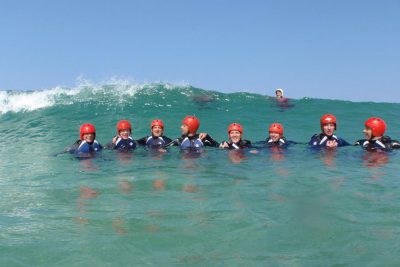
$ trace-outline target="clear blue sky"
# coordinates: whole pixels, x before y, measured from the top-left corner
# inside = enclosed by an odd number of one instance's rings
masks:
[[[400,0],[370,1],[327,1],[287,1],[283,0],[245,1],[152,0],[138,1],[1,1],[0,14],[0,90],[33,90],[50,88],[58,85],[72,87],[80,76],[94,82],[105,80],[113,76],[132,79],[138,82],[150,81],[186,82],[197,87],[225,92],[246,91],[272,95],[275,87],[285,88],[287,96],[297,98],[305,96],[323,98],[400,102]]]

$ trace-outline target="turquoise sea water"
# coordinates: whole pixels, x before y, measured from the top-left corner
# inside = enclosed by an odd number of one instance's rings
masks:
[[[387,135],[400,139],[400,104],[370,103],[310,99],[292,100],[293,108],[282,108],[265,96],[246,93],[225,94],[197,89],[192,87],[163,84],[136,85],[119,83],[99,86],[88,85],[70,89],[55,88],[50,90],[29,92],[0,92],[0,139],[0,266],[236,266],[400,266],[400,154],[396,151],[387,154],[363,152],[359,147],[345,147],[333,152],[308,150],[305,144],[293,146],[283,152],[260,150],[257,154],[232,152],[211,148],[199,157],[187,157],[174,147],[163,155],[139,149],[128,155],[105,150],[98,158],[79,160],[68,154],[57,154],[77,139],[80,123],[89,122],[96,124],[98,140],[105,145],[114,135],[116,121],[128,118],[133,124],[133,136],[137,139],[148,134],[150,121],[155,118],[162,118],[166,125],[166,135],[172,138],[178,137],[180,122],[185,115],[194,114],[201,119],[200,132],[207,132],[218,141],[226,139],[226,128],[232,122],[241,123],[245,130],[245,138],[254,141],[265,140],[269,123],[280,122],[284,124],[286,138],[305,143],[315,133],[319,132],[319,117],[325,113],[334,113],[338,119],[338,135],[352,143],[362,137],[363,122],[370,116],[381,116],[388,124]]]

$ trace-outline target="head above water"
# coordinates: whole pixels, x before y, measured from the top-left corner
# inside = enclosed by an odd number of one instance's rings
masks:
[[[93,124],[87,123],[80,125],[80,140],[84,140],[88,142],[93,142],[96,136],[96,130]]]
[[[237,123],[233,123],[231,124],[230,124],[227,130],[228,132],[228,136],[231,142],[236,143],[240,141],[242,137],[243,131],[243,129],[241,125]]]
[[[120,135],[123,139],[127,139],[131,134],[132,132],[132,128],[131,123],[127,120],[120,120],[117,124],[116,126],[118,135]]]
[[[337,121],[335,116],[331,114],[324,114],[320,119],[320,123],[321,129],[324,134],[328,136],[332,136],[337,128]]]
[[[241,125],[237,123],[233,123],[229,125],[227,131],[228,131],[228,135],[231,131],[239,131],[242,135],[243,133],[243,129]]]
[[[151,122],[151,132],[153,136],[158,137],[162,136],[163,135],[164,125],[163,121],[158,119],[156,119]]]
[[[372,117],[365,121],[365,127],[364,131],[363,131],[366,136],[367,139],[370,139],[383,136],[386,130],[386,124],[384,120],[380,118],[376,117]]]
[[[132,132],[132,128],[131,123],[127,120],[120,120],[117,124],[116,126],[118,134],[121,131],[125,130],[129,130],[127,131]]]
[[[283,137],[284,129],[282,124],[278,123],[274,123],[270,125],[269,130],[269,135],[270,139],[271,139],[275,142],[279,141],[279,139]]]
[[[197,131],[200,125],[200,121],[194,116],[188,115],[183,119],[181,129],[183,135],[191,134],[192,135],[196,134]]]
[[[279,88],[275,90],[275,94],[277,98],[281,98],[284,97],[284,93],[283,89]]]

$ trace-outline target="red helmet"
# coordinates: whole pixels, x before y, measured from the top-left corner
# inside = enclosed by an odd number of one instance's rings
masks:
[[[335,125],[335,129],[336,131],[337,124],[336,117],[334,115],[330,114],[326,114],[321,117],[320,122],[321,127],[326,124],[331,123],[332,123]]]
[[[156,119],[152,121],[151,124],[151,130],[154,126],[158,126],[162,128],[163,130],[164,128],[164,124],[162,120]]]
[[[229,125],[228,130],[228,134],[232,131],[239,131],[242,135],[243,133],[243,129],[241,125],[237,123],[233,123]]]
[[[284,130],[282,124],[276,123],[272,123],[274,124],[271,124],[269,128],[269,132],[280,133],[278,134],[283,135]]]
[[[82,124],[80,128],[80,139],[83,140],[83,135],[88,134],[94,134],[95,137],[96,135],[96,131],[94,125],[89,123],[84,123],[86,124]]]
[[[380,118],[372,117],[374,118],[370,118],[365,122],[365,126],[371,128],[372,130],[372,135],[375,137],[383,136],[384,133],[386,129],[386,125],[385,121]]]
[[[130,130],[128,131],[132,132],[132,128],[131,123],[127,120],[122,120],[118,122],[116,128],[117,128],[117,132],[119,132],[123,130]]]
[[[187,125],[189,129],[189,133],[196,133],[199,127],[200,123],[200,121],[194,116],[187,116],[183,119],[182,124]]]

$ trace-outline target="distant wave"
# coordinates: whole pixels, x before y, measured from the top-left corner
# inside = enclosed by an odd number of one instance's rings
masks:
[[[0,91],[0,115],[9,112],[20,112],[31,111],[56,105],[70,105],[79,102],[89,100],[96,100],[111,99],[116,101],[125,99],[130,97],[134,97],[138,92],[143,92],[149,94],[153,94],[157,93],[158,89],[169,90],[179,89],[183,90],[192,88],[188,85],[177,85],[166,83],[155,83],[133,84],[126,81],[110,81],[100,84],[95,84],[85,81],[73,88],[67,88],[57,87],[45,90],[31,91]]]

